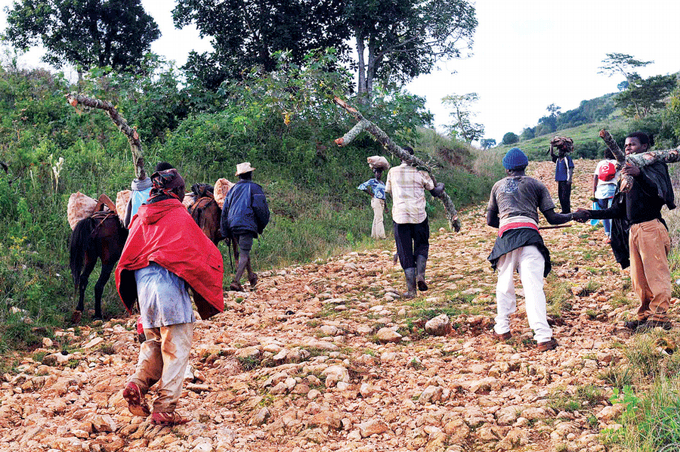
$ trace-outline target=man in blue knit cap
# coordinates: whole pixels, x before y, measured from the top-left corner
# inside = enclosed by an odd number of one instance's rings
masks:
[[[547,187],[538,180],[525,175],[525,170],[528,164],[528,157],[518,148],[513,148],[507,152],[502,162],[508,176],[497,182],[492,189],[487,210],[487,225],[500,229],[493,250],[488,258],[493,268],[498,270],[498,279],[496,292],[497,302],[497,313],[493,335],[496,339],[505,341],[511,338],[509,316],[516,312],[516,301],[513,277],[515,269],[519,272],[525,295],[526,312],[529,324],[533,331],[538,350],[545,351],[554,349],[557,345],[547,321],[546,301],[543,289],[545,276],[549,273],[551,268],[549,252],[545,246],[538,229],[539,216],[537,210],[541,211],[550,224],[562,224],[572,220],[572,214],[564,214],[554,213],[555,206]]]

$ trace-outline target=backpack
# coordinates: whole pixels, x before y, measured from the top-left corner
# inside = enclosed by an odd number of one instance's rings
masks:
[[[603,181],[607,182],[613,180],[616,174],[616,165],[611,162],[607,162],[599,166],[598,173],[598,178]]]

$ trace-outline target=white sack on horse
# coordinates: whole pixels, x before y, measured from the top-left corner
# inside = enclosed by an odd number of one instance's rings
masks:
[[[116,199],[115,203],[117,212],[121,221],[124,222],[124,217],[126,212],[126,208],[131,196],[132,192],[131,190],[125,190],[117,192]]]
[[[228,192],[235,184],[228,180],[224,178],[220,178],[215,182],[214,187],[214,192],[213,190],[215,200],[221,208],[222,208]]]
[[[92,215],[97,204],[96,200],[79,192],[70,195],[67,207],[67,218],[72,231],[79,221]]]

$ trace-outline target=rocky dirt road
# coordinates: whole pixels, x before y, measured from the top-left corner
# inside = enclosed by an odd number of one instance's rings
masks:
[[[433,231],[428,272],[429,289],[413,301],[398,298],[404,284],[401,269],[391,263],[395,244],[385,240],[372,249],[349,253],[318,262],[262,274],[256,291],[243,293],[225,292],[226,311],[208,322],[197,321],[191,360],[194,375],[188,376],[178,411],[194,419],[187,425],[174,428],[153,427],[146,419],[131,416],[122,397],[123,385],[135,366],[139,344],[135,341],[134,318],[112,320],[100,325],[59,331],[54,340],[44,339],[44,348],[22,356],[15,372],[3,375],[0,403],[0,451],[328,451],[382,451],[415,450],[440,451],[550,450],[605,451],[598,438],[602,428],[614,428],[619,406],[608,403],[611,388],[602,377],[622,359],[621,346],[631,338],[619,325],[636,307],[626,276],[612,258],[602,230],[583,225],[541,231],[554,261],[546,286],[558,349],[544,353],[537,352],[526,320],[522,297],[512,324],[513,340],[496,344],[491,335],[495,305],[495,276],[486,260],[494,241],[495,230],[484,225],[485,204],[462,213],[462,232]],[[578,160],[572,205],[588,207],[594,161]],[[543,180],[556,198],[552,163],[531,163],[531,174]],[[447,313],[451,326],[440,325],[445,335],[437,336],[424,332],[426,320]],[[53,353],[66,349],[69,355]]]

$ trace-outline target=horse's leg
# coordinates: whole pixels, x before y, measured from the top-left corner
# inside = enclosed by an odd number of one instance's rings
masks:
[[[95,294],[95,312],[94,319],[102,319],[101,302],[102,297],[104,288],[115,266],[115,260],[114,262],[110,262],[105,265],[102,265],[102,269],[94,290]]]
[[[78,284],[79,294],[79,300],[76,309],[71,318],[71,324],[79,324],[84,310],[84,295],[88,284],[89,276],[93,270],[97,259],[92,260],[89,254],[86,251],[83,262],[83,269],[80,275]]]

